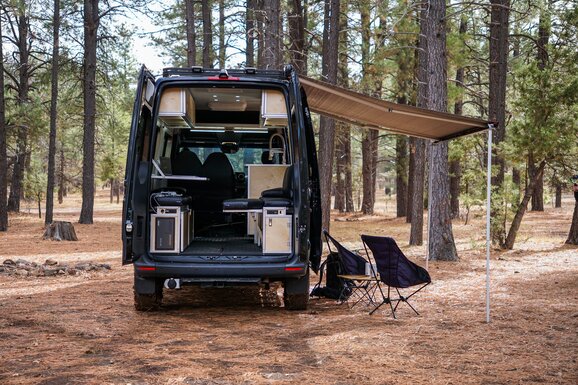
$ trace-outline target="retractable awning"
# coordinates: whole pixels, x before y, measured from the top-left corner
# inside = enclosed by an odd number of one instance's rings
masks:
[[[395,133],[438,141],[442,141],[488,129],[488,121],[428,110],[378,99],[331,84],[306,77],[300,77],[300,82],[305,90],[311,111],[343,121],[365,127],[385,130]]]

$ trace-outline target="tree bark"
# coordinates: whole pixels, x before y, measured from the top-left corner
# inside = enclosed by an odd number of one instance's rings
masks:
[[[6,126],[5,111],[4,79],[4,64],[3,47],[0,43],[0,170],[3,170],[0,174],[0,231],[8,231],[7,194],[7,169],[8,171],[7,158]],[[0,42],[3,42],[2,29],[2,19],[0,16]]]
[[[578,245],[578,196],[575,202],[575,203],[572,221],[568,237],[565,243],[567,244]]]
[[[213,50],[212,43],[213,45],[212,24],[212,17],[211,0],[202,0],[201,5],[202,10],[203,26],[203,50],[202,59],[204,68],[213,68],[212,50]]]
[[[306,74],[307,70],[305,66],[306,60],[304,48],[305,44],[304,8],[301,0],[288,0],[289,10],[288,16],[289,38],[289,50],[290,62],[299,74]]]
[[[30,75],[31,66],[29,60],[31,45],[29,45],[29,17],[26,5],[21,6],[23,7],[18,7],[18,15],[16,19],[18,30],[18,35],[16,39],[18,48],[18,64],[17,104],[20,111],[27,111],[26,105],[29,101]],[[24,174],[28,151],[28,125],[19,123],[17,131],[16,158],[13,167],[11,184],[10,185],[10,194],[8,200],[8,211],[18,212],[20,209],[20,201],[23,195],[23,184]]]
[[[544,160],[539,165],[533,177],[527,187],[525,191],[524,197],[519,205],[516,213],[511,225],[504,243],[500,246],[505,249],[512,249],[514,245],[517,234],[523,217],[526,211],[528,203],[530,200],[533,193],[538,180],[543,173],[546,163]]]
[[[187,66],[196,66],[196,40],[195,17],[195,0],[185,0],[186,33],[187,45]]]
[[[405,136],[398,135],[396,138],[396,217],[405,217],[407,214],[407,191],[408,185],[407,181],[408,173],[408,163],[407,140]]]
[[[280,9],[280,0],[271,0],[268,1],[264,11],[264,18],[263,22],[264,26],[264,41],[263,64],[263,68],[268,69],[280,69],[281,65],[280,38],[279,32],[280,28],[280,22],[279,18],[281,10]]]
[[[247,0],[246,5],[246,32],[246,59],[245,61],[246,67],[255,67],[254,53],[255,19],[255,0]]]
[[[436,187],[431,189],[430,204],[431,210],[428,214],[431,222],[429,238],[429,258],[435,260],[442,260],[453,261],[458,260],[453,234],[451,216],[449,168],[448,161],[448,145],[447,141],[430,146],[430,162],[431,184]],[[427,45],[428,71],[429,69],[427,107],[432,110],[443,112],[447,112],[447,67],[446,44],[446,5],[445,0],[430,0],[429,15],[426,20],[428,27],[426,33]]]
[[[330,213],[331,191],[335,141],[335,120],[321,115],[319,133],[319,162],[322,217],[322,222],[323,228],[329,231],[330,225]],[[338,53],[340,0],[325,0],[323,53],[322,62],[322,76],[324,80],[331,84],[337,84],[337,71]]]
[[[342,161],[344,149],[343,147],[342,138],[344,135],[345,128],[345,124],[341,122],[336,122],[336,137],[335,160],[335,168],[336,172],[335,185],[334,193],[335,193],[334,205],[334,209],[344,213],[345,209],[345,191],[344,168],[344,162]]]
[[[84,101],[84,118],[83,123],[84,127],[83,144],[83,164],[82,187],[82,205],[79,222],[83,224],[93,224],[93,213],[95,186],[95,128],[96,106],[96,68],[97,60],[96,56],[97,42],[97,33],[99,25],[99,21],[98,0],[84,0],[84,59],[83,63],[84,71],[83,87]]]
[[[46,195],[45,224],[50,224],[53,219],[55,172],[56,140],[56,126],[57,110],[58,88],[59,58],[59,40],[60,18],[60,0],[54,0],[53,27],[53,48],[52,57],[51,80],[51,93],[50,116],[49,150],[48,155],[47,186]]]

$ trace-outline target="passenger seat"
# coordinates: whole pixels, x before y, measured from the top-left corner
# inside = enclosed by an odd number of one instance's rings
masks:
[[[204,211],[221,211],[224,200],[232,198],[234,194],[235,178],[234,171],[226,155],[221,152],[214,152],[209,155],[202,166],[200,174],[204,177],[208,177],[208,181],[201,182],[202,184],[203,202],[208,202]]]

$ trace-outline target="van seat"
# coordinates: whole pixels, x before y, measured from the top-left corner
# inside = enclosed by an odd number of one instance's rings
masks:
[[[264,204],[263,200],[259,199],[228,199],[223,201],[223,211],[241,211],[260,210],[263,208]]]

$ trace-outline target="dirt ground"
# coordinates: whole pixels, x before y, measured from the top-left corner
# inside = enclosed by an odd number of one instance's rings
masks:
[[[11,218],[10,232],[0,234],[0,260],[21,258],[39,263],[49,258],[68,263],[83,261],[111,263],[112,271],[53,277],[10,277],[0,274],[0,384],[277,384],[578,384],[578,248],[564,245],[574,204],[568,195],[561,209],[547,208],[544,213],[527,213],[514,251],[492,253],[492,323],[485,324],[485,261],[484,218],[479,214],[466,226],[461,219],[454,222],[454,233],[461,260],[456,263],[429,262],[433,283],[413,301],[422,315],[416,317],[407,307],[400,310],[396,321],[385,311],[369,316],[363,307],[350,309],[331,300],[312,299],[308,311],[287,312],[276,291],[189,288],[166,294],[162,312],[137,314],[132,305],[132,268],[120,265],[120,205],[107,203],[107,190],[98,193],[94,226],[75,224],[79,242],[41,241],[43,226],[33,209]],[[379,197],[378,215],[370,217],[336,216],[331,232],[349,247],[360,248],[359,233],[392,235],[411,259],[424,266],[424,247],[407,247],[409,225],[393,216],[394,201]],[[71,197],[58,209],[54,219],[78,221],[79,197]]]

